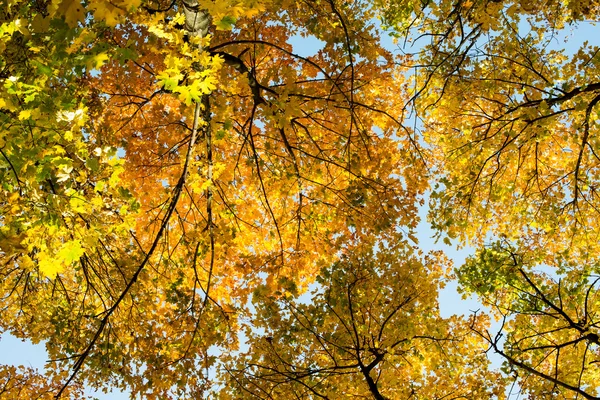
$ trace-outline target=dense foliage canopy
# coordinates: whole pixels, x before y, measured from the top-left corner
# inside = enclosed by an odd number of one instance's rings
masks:
[[[341,0],[1,0],[0,17],[0,333],[44,343],[50,358],[46,372],[0,365],[0,398],[82,398],[83,388],[120,389],[140,398],[301,399],[369,398],[378,399],[504,399],[511,387],[535,398],[600,399],[599,192],[600,48],[586,42],[568,52],[556,38],[568,29],[598,18],[600,7],[595,1],[545,2],[478,0],[459,1]],[[441,241],[474,247],[474,254],[455,268],[443,253],[420,251],[416,236],[420,210],[430,198],[429,219]],[[444,317],[439,313],[438,291],[454,278],[465,296],[475,295],[485,307],[471,315]],[[318,38],[324,45],[312,56],[301,55],[289,42],[296,36]],[[505,360],[501,371],[489,367],[492,352]],[[380,38],[391,33],[399,50],[383,46]],[[489,329],[492,318],[502,322],[498,333]]]

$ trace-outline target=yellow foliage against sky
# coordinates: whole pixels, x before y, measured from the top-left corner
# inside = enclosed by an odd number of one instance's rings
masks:
[[[512,383],[534,398],[598,398],[598,381],[598,196],[598,46],[587,42],[570,53],[550,45],[565,28],[598,17],[598,5],[587,2],[408,1],[172,0],[4,0],[0,16],[0,332],[46,344],[50,360],[46,376],[6,366],[0,367],[0,397],[21,393],[78,399],[81,387],[121,389],[141,398],[335,398],[339,396],[381,399],[502,398]],[[443,253],[421,251],[417,240],[418,212],[430,199],[430,220],[440,240],[474,246],[474,254],[455,269]],[[455,279],[465,296],[474,295],[488,308],[464,317],[441,317],[437,297],[442,286]],[[323,46],[311,55],[302,55],[289,43],[298,36],[318,39]],[[506,361],[501,370],[492,370],[485,351],[498,353]],[[383,34],[391,34],[402,51],[393,52],[380,44]],[[492,317],[501,323],[501,332],[488,331]],[[419,43],[414,54],[409,54],[411,42]]]

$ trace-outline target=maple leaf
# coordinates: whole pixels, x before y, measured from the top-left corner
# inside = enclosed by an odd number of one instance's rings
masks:
[[[101,68],[110,58],[108,54],[104,52],[91,56],[89,56],[87,60],[86,65],[89,70],[97,70]]]
[[[234,27],[236,20],[237,19],[231,16],[226,16],[222,18],[216,23],[216,28],[222,30],[230,30]]]
[[[72,28],[77,26],[81,22],[85,19],[85,8],[79,0],[53,0],[53,6],[57,7],[56,11],[59,15],[63,16],[68,26]]]

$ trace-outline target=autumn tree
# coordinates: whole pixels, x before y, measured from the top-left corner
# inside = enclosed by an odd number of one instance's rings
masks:
[[[402,41],[418,30],[424,45],[413,65],[415,80],[408,107],[413,111],[432,150],[432,171],[435,178],[430,220],[446,241],[449,237],[477,247],[477,254],[457,270],[465,294],[476,294],[504,324],[500,332],[477,331],[490,343],[491,349],[504,357],[506,370],[515,377],[519,387],[535,398],[598,398],[598,307],[597,296],[599,213],[598,103],[600,95],[598,46],[587,41],[578,44],[567,30],[599,19],[597,2],[453,1],[419,3],[381,2],[386,10],[384,19]]]
[[[471,331],[474,326],[484,329],[486,318],[467,320],[457,316],[441,318],[436,297],[448,264],[441,253],[422,254],[394,232],[373,236],[370,232],[344,247],[339,261],[323,269],[316,280],[318,284],[309,299],[273,293],[267,288],[257,288],[253,297],[256,313],[253,329],[246,331],[248,350],[235,356],[234,362],[225,361],[226,398],[247,398],[270,399],[297,398],[332,399],[336,398],[395,399],[421,398],[426,399],[460,398],[465,399],[503,398],[503,381],[499,374],[489,374],[485,347]]]
[[[585,44],[572,55],[548,45],[566,25],[597,18],[597,3],[464,1],[452,2],[232,0],[214,2],[151,0],[3,0],[0,14],[0,292],[0,331],[46,344],[51,362],[48,377],[10,367],[0,368],[4,396],[79,397],[82,384],[97,388],[119,387],[143,398],[292,398],[334,398],[338,393],[375,398],[503,397],[502,378],[488,370],[482,352],[486,345],[506,359],[504,374],[515,377],[520,388],[536,398],[597,398],[598,321],[597,280],[598,250],[596,106],[600,98],[600,83],[595,80],[599,48]],[[437,292],[448,278],[446,260],[439,254],[422,255],[415,246],[417,211],[429,184],[433,185],[431,221],[445,240],[452,238],[477,246],[477,253],[455,271],[464,293],[477,295],[504,324],[500,332],[489,332],[486,316],[442,318],[437,310]],[[381,46],[377,17],[403,43],[420,36],[431,40],[414,56],[393,54]],[[324,46],[312,56],[302,56],[288,43],[293,35],[317,37]]]
[[[47,378],[31,368],[1,365],[0,370],[0,398],[5,399],[30,399],[34,400],[47,399],[52,399],[61,388],[60,382],[48,382]],[[81,385],[73,385],[66,389],[65,396],[73,398],[81,398],[83,394]]]
[[[504,241],[492,244],[470,259],[459,271],[460,282],[469,290],[478,294],[483,301],[491,307],[494,314],[502,323],[502,331],[496,332],[474,328],[479,335],[487,341],[492,349],[506,360],[505,372],[519,383],[520,389],[540,398],[576,398],[597,399],[597,348],[600,344],[597,328],[598,286],[600,276],[582,271],[582,264],[572,265],[573,261],[561,255],[549,266],[542,268],[534,254],[516,248],[510,243]],[[592,271],[597,267],[590,265],[583,265]],[[558,273],[553,270],[553,265],[560,269]]]
[[[320,270],[338,262],[340,251],[360,230],[372,234],[399,227],[411,238],[417,222],[418,199],[426,188],[425,161],[413,132],[402,125],[401,109],[403,70],[393,55],[379,45],[373,6],[367,3],[299,2],[93,1],[66,0],[26,2],[4,1],[0,40],[1,60],[1,238],[2,264],[1,331],[36,342],[45,341],[50,359],[48,382],[56,397],[68,396],[71,386],[83,382],[94,388],[118,387],[143,398],[204,397],[215,390],[211,377],[217,364],[211,349],[226,354],[237,349],[242,327],[252,330],[251,296],[256,290],[293,295],[303,292]],[[292,34],[314,35],[326,44],[315,56],[298,56],[287,41]],[[29,392],[36,390],[30,380],[20,380]],[[1,373],[10,382],[10,368]]]

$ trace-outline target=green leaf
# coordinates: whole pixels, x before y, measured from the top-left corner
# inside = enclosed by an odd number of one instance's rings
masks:
[[[236,22],[236,18],[231,16],[225,16],[219,21],[215,24],[217,30],[231,30],[234,26]]]

